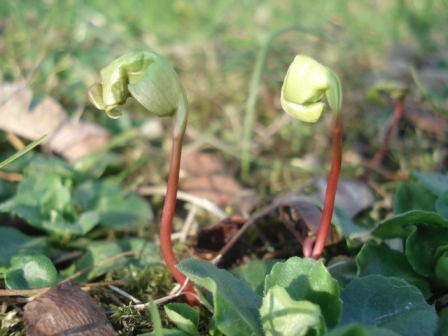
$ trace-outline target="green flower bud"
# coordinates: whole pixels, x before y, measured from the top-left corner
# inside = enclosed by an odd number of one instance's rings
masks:
[[[323,98],[326,94],[329,106],[338,117],[342,107],[342,88],[338,76],[330,69],[322,65],[311,58],[303,55],[297,55],[289,68],[284,81],[281,92],[281,104],[283,108],[287,113],[296,118],[306,122],[315,122],[318,120],[325,108]]]
[[[176,117],[174,134],[184,133],[187,119],[187,99],[185,91],[175,71],[165,59],[156,53],[147,51],[145,52],[134,52],[121,57],[113,62],[101,71],[102,84],[96,82],[88,91],[88,97],[91,103],[99,109],[105,110],[109,117],[116,119],[122,115],[118,106],[124,105],[128,97],[133,97],[151,113],[159,117]]]

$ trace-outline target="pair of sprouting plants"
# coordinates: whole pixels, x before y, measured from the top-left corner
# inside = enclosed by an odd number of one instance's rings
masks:
[[[102,84],[94,84],[88,91],[89,100],[99,109],[104,109],[110,118],[119,118],[121,114],[119,106],[124,105],[129,97],[133,97],[137,101],[151,113],[159,117],[173,117],[171,162],[160,228],[160,241],[162,254],[167,266],[178,283],[183,286],[189,303],[197,302],[194,289],[188,278],[175,267],[178,262],[173,251],[171,237],[178,185],[182,144],[188,117],[188,105],[185,91],[175,71],[165,59],[154,52],[145,51],[128,54],[116,60],[101,71]],[[341,165],[341,150],[342,124],[341,116],[342,90],[338,76],[330,69],[306,56],[297,55],[289,68],[281,92],[281,103],[284,110],[292,116],[307,122],[316,122],[326,107],[323,101],[325,94],[333,115],[331,129],[333,137],[332,164],[327,187],[320,227],[317,236],[307,238],[303,245],[304,257],[320,258],[330,229],[336,191]]]

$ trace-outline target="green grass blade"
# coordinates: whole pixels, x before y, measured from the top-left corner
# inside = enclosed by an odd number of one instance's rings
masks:
[[[13,155],[7,159],[0,163],[0,168],[2,168],[16,159],[25,154],[41,143],[46,137],[48,135],[45,135],[34,141],[24,148]]]
[[[150,299],[149,310],[153,324],[154,332],[153,332],[155,336],[163,336],[163,331],[162,324],[159,313],[157,307],[151,297]]]

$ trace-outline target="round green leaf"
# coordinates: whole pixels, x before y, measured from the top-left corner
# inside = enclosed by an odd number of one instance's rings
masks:
[[[276,285],[269,289],[266,295],[263,299],[263,303],[260,311],[265,335],[316,335],[314,336],[324,335],[326,330],[324,319],[321,313],[319,305],[314,304],[308,301],[298,301],[291,299],[285,288]]]
[[[106,242],[98,242],[90,244],[86,252],[76,265],[74,272],[77,272],[96,264],[102,261],[115,256],[123,252],[122,249],[118,243],[105,241]],[[123,266],[122,265],[125,259],[123,257],[111,263],[107,263],[96,267],[81,275],[74,280],[77,282],[81,282],[90,280],[102,274],[115,267]]]
[[[261,298],[253,292],[249,286],[241,280],[237,280],[233,275],[226,271],[218,268],[210,262],[194,259],[187,259],[175,266],[196,284],[206,289],[212,293],[213,297],[214,320],[215,326],[221,333],[228,335],[260,335],[262,331],[259,313],[259,308],[261,305]]]
[[[435,265],[435,270],[434,272],[437,285],[442,287],[447,287],[448,285],[448,252],[446,252],[438,258]]]
[[[9,289],[31,289],[47,287],[54,285],[57,281],[57,270],[49,258],[44,255],[31,250],[20,250],[11,257],[10,262],[10,266],[7,270],[5,276],[5,283]]]
[[[366,327],[360,324],[350,324],[350,325],[339,327],[333,330],[326,335],[329,336],[398,336],[400,335],[389,329],[373,327]]]
[[[342,310],[342,302],[339,297],[340,295],[340,289],[337,281],[333,279],[321,261],[316,261],[312,259],[293,257],[283,263],[279,262],[272,269],[270,274],[266,277],[265,284],[265,294],[276,285],[285,288],[291,298],[298,301],[305,300],[313,303],[319,305],[328,328],[333,328],[338,324],[340,315]]]
[[[269,274],[272,268],[276,263],[280,261],[275,259],[266,259],[264,260],[256,260],[233,269],[231,272],[237,277],[245,281],[252,289],[258,295],[262,296],[264,291],[264,281],[267,274]]]
[[[49,249],[43,237],[34,237],[28,236],[24,234],[15,228],[11,227],[0,227],[0,266],[5,265],[16,252],[22,249],[31,249],[37,252],[44,252]]]
[[[437,327],[437,322],[438,318],[434,308],[426,303],[424,298],[419,290],[402,279],[377,275],[372,275],[353,280],[342,293],[341,297],[344,303],[340,326],[358,323],[390,329],[401,335],[413,336],[428,335],[432,335]]]
[[[448,231],[448,227],[442,227],[431,225],[419,224],[421,225],[416,225],[406,241],[406,249],[405,253],[409,262],[416,272],[425,276],[432,276],[434,273],[434,266],[433,257],[439,247],[447,244]]]
[[[438,196],[445,192],[448,188],[448,175],[440,173],[434,172],[424,173],[412,172],[411,176],[419,180],[427,189],[431,191]]]
[[[194,336],[198,334],[197,330],[199,322],[199,313],[195,309],[190,306],[186,304],[180,303],[171,303],[164,306],[165,311],[166,313],[173,323],[175,323],[177,327],[185,332],[190,335]]]
[[[363,277],[375,274],[386,276],[393,276],[404,279],[404,280],[420,289],[426,299],[431,296],[430,285],[426,278],[420,275],[413,270],[406,257],[403,253],[391,249],[391,248],[384,244],[376,246],[368,244],[365,244],[357,256],[356,261],[359,268],[358,277]]]
[[[346,287],[352,280],[356,278],[357,274],[357,265],[355,260],[344,257],[337,257],[330,260],[327,264],[327,269],[330,273],[332,277],[338,281],[340,288]]]
[[[413,230],[412,225],[424,223],[436,226],[441,226],[448,227],[448,220],[436,213],[419,210],[414,210],[388,218],[382,222],[373,230],[371,234],[382,239],[386,239],[399,237],[406,238]]]
[[[439,317],[439,324],[438,329],[435,335],[437,336],[441,336],[448,335],[448,307],[444,307],[440,312]]]
[[[404,213],[411,210],[420,210],[432,212],[435,212],[435,204],[437,197],[423,185],[410,182],[404,182],[400,183],[395,194],[393,205],[393,210],[394,214]]]

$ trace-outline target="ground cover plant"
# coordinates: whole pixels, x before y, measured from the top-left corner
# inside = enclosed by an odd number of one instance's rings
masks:
[[[74,318],[82,329],[89,320],[97,329],[85,329],[83,334],[158,335],[443,335],[447,333],[448,244],[447,109],[446,3],[442,1],[312,2],[282,1],[167,1],[161,2],[119,1],[113,4],[98,0],[87,3],[75,1],[7,1],[0,3],[0,123],[1,133],[0,210],[0,335],[20,335],[37,330],[52,334],[65,325],[58,312]],[[31,132],[20,120],[32,120],[37,131],[56,120],[56,111],[67,114],[31,152],[26,144],[45,135]],[[307,92],[316,75],[300,81],[302,61],[322,74],[317,92]],[[111,117],[118,117],[117,105],[125,104],[121,118],[113,121],[94,107],[104,109]],[[42,311],[52,311],[56,326],[44,319]],[[65,149],[55,146],[54,139],[77,139],[64,143]],[[325,198],[327,185],[337,193]],[[292,117],[313,121],[310,125]],[[181,143],[184,153],[179,166]]]

